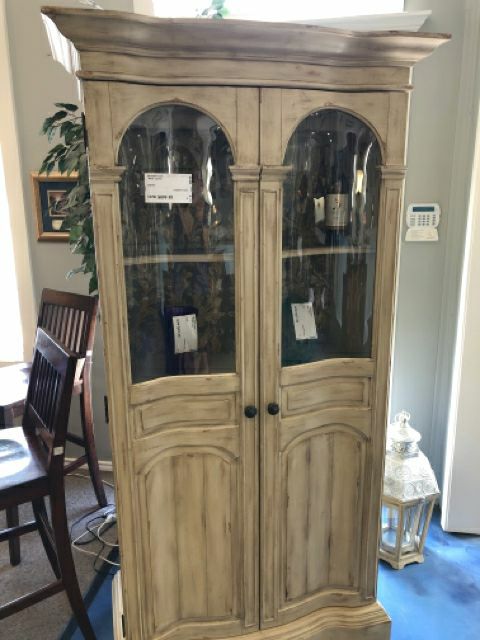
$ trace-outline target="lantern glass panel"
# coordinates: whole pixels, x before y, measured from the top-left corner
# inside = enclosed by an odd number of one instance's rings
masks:
[[[394,550],[396,546],[397,536],[399,525],[400,515],[399,510],[395,505],[385,504],[382,507],[382,547],[388,550]]]
[[[431,502],[434,501],[434,497],[429,497],[422,505],[422,511],[420,517],[417,536],[421,539],[423,535],[425,528],[428,529],[430,522],[428,517],[430,508]]]
[[[418,550],[419,542],[418,532],[419,532],[420,523],[424,509],[424,501],[411,505],[404,508],[404,518],[402,535],[401,550],[402,553],[412,552]]]

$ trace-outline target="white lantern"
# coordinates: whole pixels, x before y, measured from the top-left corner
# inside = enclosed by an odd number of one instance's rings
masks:
[[[434,473],[428,460],[418,447],[421,435],[409,425],[410,414],[403,411],[395,417],[394,423],[389,426],[387,433],[387,448],[382,505],[382,526],[379,557],[397,569],[401,569],[407,564],[414,562],[420,563],[424,561],[423,551],[435,501],[439,494],[439,489]]]

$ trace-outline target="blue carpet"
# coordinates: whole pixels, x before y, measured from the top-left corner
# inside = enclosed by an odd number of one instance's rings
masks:
[[[438,510],[433,517],[425,549],[425,564],[412,564],[399,571],[393,569],[384,562],[380,562],[378,584],[378,598],[392,619],[392,640],[480,640],[480,537],[467,535],[451,534],[444,532],[439,524],[440,516]]]
[[[98,640],[113,640],[112,601],[112,581],[117,569],[105,563],[104,563],[94,579],[92,583],[84,597],[91,623]],[[75,617],[72,617],[69,623],[58,640],[84,640],[83,634],[79,630]],[[108,556],[108,560],[118,561],[118,550],[114,548]]]
[[[392,619],[392,640],[480,640],[480,537],[445,533],[441,528],[438,511],[433,517],[425,549],[425,563],[409,565],[399,572],[385,563],[380,561],[378,584],[378,598]],[[86,597],[89,615],[98,640],[113,640],[111,587],[112,575],[94,582]],[[84,640],[73,620],[60,640]]]

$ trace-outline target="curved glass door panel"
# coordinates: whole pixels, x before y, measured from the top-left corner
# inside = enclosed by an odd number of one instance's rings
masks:
[[[178,105],[164,105],[153,108],[139,116],[129,127],[122,140],[119,153],[119,164],[126,167],[120,186],[120,196],[132,382],[137,383],[164,376],[235,372],[235,297],[233,187],[229,167],[233,162],[232,152],[224,132],[212,118],[194,108]]]
[[[367,357],[371,356],[373,303],[380,177],[378,168],[381,163],[380,148],[374,132],[359,119],[343,111],[327,109],[312,114],[300,123],[289,141],[284,162],[293,168],[284,185],[282,265],[283,282],[282,299],[282,367],[338,357]]]

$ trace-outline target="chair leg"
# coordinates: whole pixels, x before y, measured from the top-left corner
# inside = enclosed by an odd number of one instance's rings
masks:
[[[60,570],[63,584],[73,612],[77,620],[80,629],[84,636],[85,640],[96,640],[79,587],[74,563],[73,559],[66,515],[64,486],[55,488],[50,497],[52,521],[52,525]]]
[[[20,538],[16,537],[9,540],[9,548],[10,564],[13,566],[19,565],[21,560],[20,549]],[[13,527],[19,525],[19,511],[18,506],[6,507],[6,517],[7,527]]]
[[[100,507],[104,507],[108,504],[103,483],[101,479],[95,443],[91,391],[88,378],[84,382],[83,391],[80,396],[80,408],[82,428],[85,444],[85,449],[89,471],[95,494]]]
[[[55,548],[54,538],[52,529],[50,525],[44,499],[40,498],[32,501],[32,505],[35,519],[42,542],[53,571],[56,577],[60,580],[61,576],[57,555]]]

